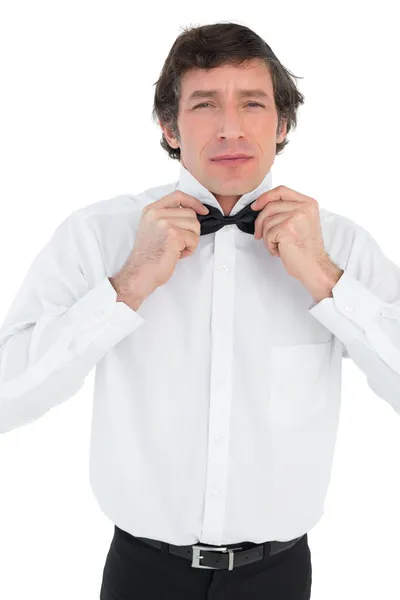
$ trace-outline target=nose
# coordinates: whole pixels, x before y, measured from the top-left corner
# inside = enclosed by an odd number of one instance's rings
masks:
[[[228,107],[229,108],[222,109],[219,114],[217,129],[218,130],[217,134],[218,138],[235,139],[242,138],[244,135],[244,131],[243,118],[237,108],[233,107],[232,108]]]

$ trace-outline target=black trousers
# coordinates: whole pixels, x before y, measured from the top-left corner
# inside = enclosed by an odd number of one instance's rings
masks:
[[[164,546],[162,551],[150,546],[128,533],[115,526],[114,534],[104,567],[100,596],[100,600],[294,600],[310,600],[312,576],[311,554],[306,534],[293,546],[278,553],[261,559],[252,563],[237,567],[230,571],[226,569],[204,569],[192,567],[190,560],[167,553]]]

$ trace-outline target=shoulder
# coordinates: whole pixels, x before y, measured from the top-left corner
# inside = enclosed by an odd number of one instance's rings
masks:
[[[172,192],[176,187],[176,182],[159,186],[148,188],[140,192],[132,193],[119,194],[112,197],[91,203],[77,210],[73,213],[78,219],[89,220],[95,217],[110,217],[132,213],[139,212],[147,205],[155,201]]]

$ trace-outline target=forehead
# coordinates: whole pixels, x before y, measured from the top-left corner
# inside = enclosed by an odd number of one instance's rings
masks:
[[[200,89],[222,91],[226,85],[241,88],[262,88],[267,93],[272,91],[272,80],[268,69],[264,62],[259,59],[253,59],[241,65],[223,65],[209,69],[194,68],[183,74],[181,82],[181,92],[184,99],[189,97],[193,92]]]

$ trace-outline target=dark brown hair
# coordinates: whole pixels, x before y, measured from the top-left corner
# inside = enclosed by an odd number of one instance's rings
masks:
[[[152,115],[153,121],[161,123],[171,129],[174,136],[179,140],[178,115],[182,75],[188,71],[196,68],[207,69],[228,64],[239,66],[254,58],[258,58],[264,61],[272,78],[278,121],[277,134],[280,130],[284,120],[287,124],[287,135],[297,124],[297,108],[304,103],[304,95],[299,92],[293,79],[299,79],[283,66],[267,43],[249,27],[231,22],[220,22],[214,24],[183,28],[183,32],[177,37],[171,48],[163,66],[159,79],[152,85],[156,85]],[[180,160],[180,148],[171,148],[162,132],[161,145],[172,159]],[[276,145],[276,154],[280,154],[288,142],[286,138]]]

